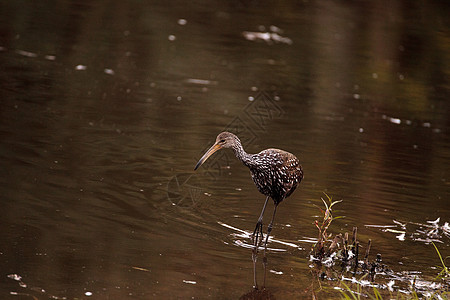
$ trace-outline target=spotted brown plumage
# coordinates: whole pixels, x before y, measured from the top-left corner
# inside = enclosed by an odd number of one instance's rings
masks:
[[[266,199],[261,213],[252,236],[254,247],[253,261],[255,266],[256,260],[256,253],[260,243],[263,239],[262,226],[262,222],[264,213],[269,196],[274,202],[274,211],[271,222],[269,224],[264,246],[264,254],[266,250],[268,238],[272,229],[274,218],[278,204],[293,193],[303,178],[303,171],[301,166],[297,157],[290,153],[279,149],[267,149],[255,154],[249,154],[245,152],[238,137],[230,132],[223,132],[218,135],[214,144],[199,160],[194,169],[195,170],[200,166],[215,152],[223,148],[230,148],[234,151],[235,155],[243,164],[249,168],[253,180],[257,188],[262,194],[266,195]],[[257,287],[256,280],[256,271],[254,277],[255,287]]]
[[[292,194],[295,190],[303,177],[303,172],[298,160],[293,154],[279,149],[268,149],[253,155],[254,164],[249,166],[253,181],[261,193],[272,198],[276,205]]]

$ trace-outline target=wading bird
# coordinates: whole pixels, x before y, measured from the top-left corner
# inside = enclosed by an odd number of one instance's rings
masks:
[[[254,246],[253,259],[254,265],[256,262],[256,252],[263,238],[263,217],[269,197],[274,201],[274,210],[271,222],[268,227],[264,245],[264,255],[267,248],[268,238],[272,229],[277,207],[283,200],[291,195],[303,178],[303,171],[301,166],[297,157],[290,153],[279,149],[267,149],[255,154],[249,154],[245,152],[238,137],[230,132],[223,132],[218,135],[214,144],[201,158],[196,165],[194,171],[200,166],[215,152],[223,148],[231,148],[234,152],[235,156],[246,166],[250,169],[251,176],[258,190],[266,196],[265,202],[253,233],[252,238]],[[255,287],[257,287],[256,280],[256,271],[255,274]]]

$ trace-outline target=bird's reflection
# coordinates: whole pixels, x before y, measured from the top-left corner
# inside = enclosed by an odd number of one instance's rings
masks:
[[[247,293],[243,295],[238,299],[242,300],[274,300],[276,299],[274,295],[267,289],[253,289]]]

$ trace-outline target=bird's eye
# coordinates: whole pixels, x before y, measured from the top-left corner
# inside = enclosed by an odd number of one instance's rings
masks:
[[[220,142],[220,143],[224,143],[225,141],[225,139],[221,139]]]

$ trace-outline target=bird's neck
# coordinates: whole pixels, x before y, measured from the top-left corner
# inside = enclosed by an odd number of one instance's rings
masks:
[[[233,145],[232,150],[233,150],[235,155],[242,163],[248,167],[250,167],[254,165],[254,161],[253,156],[252,154],[245,153],[247,152],[243,149],[241,142],[238,140],[235,141],[237,142]]]

